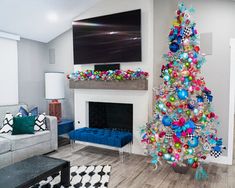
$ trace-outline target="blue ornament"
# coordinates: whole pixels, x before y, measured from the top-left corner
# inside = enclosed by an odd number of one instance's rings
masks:
[[[211,102],[212,102],[213,98],[213,96],[209,94],[207,96],[208,101]]]
[[[199,103],[200,102],[204,102],[204,101],[203,97],[199,96],[197,96],[197,102]]]
[[[188,108],[192,110],[194,109],[194,105],[190,104],[188,104]]]
[[[198,138],[199,137],[193,137],[191,142],[189,139],[188,144],[189,146],[193,148],[197,147],[199,143]]]
[[[181,44],[182,40],[182,38],[183,37],[179,36],[177,38],[177,43],[180,44]]]
[[[186,129],[192,128],[190,129],[195,129],[196,127],[194,122],[190,120],[189,120],[185,123],[184,127],[188,128]]]
[[[172,122],[172,119],[168,116],[164,116],[162,120],[163,125],[166,126],[171,126]]]
[[[180,89],[182,90],[178,90],[177,94],[179,99],[182,100],[186,100],[188,97],[188,91],[184,89]]]
[[[214,151],[220,152],[221,151],[221,147],[220,146],[216,146],[212,148],[214,149]]]
[[[172,42],[169,47],[170,51],[175,53],[176,52],[178,51],[180,47],[179,44],[175,43],[177,42]]]

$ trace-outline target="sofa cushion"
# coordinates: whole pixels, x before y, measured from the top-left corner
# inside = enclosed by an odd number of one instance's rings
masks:
[[[12,152],[6,152],[8,153],[1,154],[0,157],[0,168],[2,168],[11,164],[12,162]]]
[[[29,135],[27,134],[20,135],[2,134],[1,137],[3,137],[9,140],[10,140],[11,144],[11,151],[16,150],[24,148],[37,144],[51,140],[50,139],[50,131],[44,131],[42,132],[37,132],[34,134]]]
[[[0,154],[5,153],[11,150],[11,143],[8,139],[0,137]]]

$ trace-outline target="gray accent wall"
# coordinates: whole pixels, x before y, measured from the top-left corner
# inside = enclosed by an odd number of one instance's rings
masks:
[[[46,44],[39,42],[26,39],[21,39],[18,43],[18,62],[19,80],[19,103],[23,103],[28,105],[30,109],[35,106],[39,107],[40,112],[47,112],[47,103],[44,97],[44,72],[47,66],[48,62],[48,52]]]
[[[73,71],[74,67],[73,62],[73,49],[72,34],[72,30],[70,29],[53,40],[48,43],[47,45],[48,51],[50,50],[54,51],[54,63],[52,64],[47,63],[47,70],[48,72],[52,71],[64,72],[65,74],[66,75]],[[74,119],[74,93],[72,89],[69,89],[69,82],[66,78],[65,83],[65,98],[62,102],[62,113],[64,118],[69,118]]]
[[[23,103],[28,105],[30,109],[35,106],[39,106],[39,111],[48,113],[48,103],[50,102],[45,99],[44,74],[46,72],[65,72],[65,76],[70,73],[73,69],[72,30],[69,30],[53,40],[48,44],[30,40],[26,39],[21,39],[18,43],[18,53],[19,75],[19,103]],[[74,103],[73,90],[69,89],[69,83],[67,79],[65,79],[65,99],[61,100],[62,104],[62,117],[67,118],[74,119]],[[55,54],[54,64],[50,64],[49,57],[49,52],[50,48],[54,50]]]

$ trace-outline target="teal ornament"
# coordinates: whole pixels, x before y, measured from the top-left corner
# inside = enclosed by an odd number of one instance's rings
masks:
[[[151,160],[152,165],[153,164],[157,164],[158,162],[158,160],[154,158]]]
[[[193,148],[197,147],[199,143],[198,138],[199,137],[193,137],[191,141],[190,139],[188,142],[188,145]]]
[[[194,151],[192,150],[194,149],[190,148],[189,147],[188,152],[191,156],[192,155]]]
[[[164,108],[164,104],[161,103],[158,105],[160,109]]]
[[[182,56],[182,58],[186,60],[187,58],[188,60],[188,54],[187,53],[183,53]]]
[[[165,138],[164,141],[164,143],[168,144],[169,142],[169,140]]]
[[[182,100],[186,100],[188,97],[188,91],[184,89],[180,89],[182,90],[178,90],[177,93],[179,99]]]
[[[164,116],[162,120],[163,125],[166,126],[171,126],[172,122],[172,119],[168,116]]]
[[[170,80],[170,76],[169,75],[165,75],[164,78],[165,81],[169,81]]]
[[[180,108],[176,110],[178,111],[177,112],[180,114],[184,111]]]
[[[169,47],[170,51],[174,53],[178,51],[180,47],[179,44],[175,43],[177,42],[172,42]]]
[[[192,58],[189,58],[188,61],[189,62],[191,63],[192,62]]]
[[[171,159],[171,155],[167,153],[163,155],[164,160],[170,160]]]
[[[175,161],[175,157],[173,156],[172,155],[170,159],[173,163]]]
[[[194,111],[193,111],[195,115],[197,115],[199,111],[197,110],[199,109],[194,109]]]
[[[200,69],[202,67],[200,66],[202,65],[198,64],[196,65],[197,69]]]
[[[187,162],[188,162],[189,165],[192,165],[194,163],[194,159],[193,158],[189,158]]]

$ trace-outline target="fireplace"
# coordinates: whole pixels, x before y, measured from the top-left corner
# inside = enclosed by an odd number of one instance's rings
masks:
[[[89,127],[92,128],[104,128],[132,132],[133,130],[133,104],[119,103],[114,103],[94,102],[89,102],[88,109],[89,107]]]

